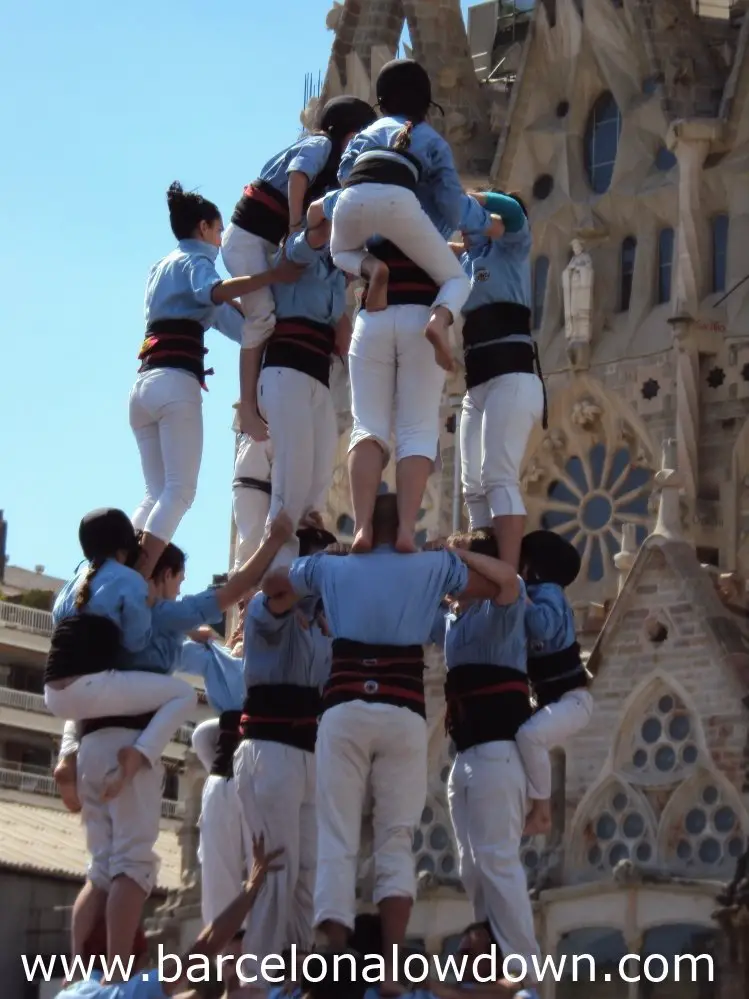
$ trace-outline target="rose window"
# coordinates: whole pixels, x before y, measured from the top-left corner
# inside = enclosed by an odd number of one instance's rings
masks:
[[[690,769],[697,763],[700,753],[696,739],[697,734],[695,721],[680,699],[673,693],[665,691],[642,714],[627,746],[622,749],[621,765],[630,773],[633,780],[647,784],[671,783],[684,775],[683,771]]]
[[[586,832],[587,849],[585,857],[588,868],[597,873],[603,873],[611,870],[623,860],[630,860],[640,865],[647,865],[655,859],[655,850],[649,822],[642,803],[637,796],[620,784],[613,784],[589,822]]]
[[[423,811],[419,828],[414,833],[412,849],[416,859],[416,874],[427,873],[442,879],[452,879],[458,877],[458,866],[453,843],[452,833],[447,824],[439,821],[432,806],[428,804]]]
[[[612,558],[621,548],[623,524],[630,523],[636,524],[638,545],[644,540],[649,525],[648,506],[652,476],[649,470],[631,463],[629,449],[623,448],[614,451],[599,443],[586,454],[570,457],[564,469],[549,486],[541,526],[557,533],[575,545],[582,557],[581,578],[594,582],[601,580]]]
[[[741,820],[733,806],[727,801],[718,784],[707,782],[695,793],[690,793],[680,814],[667,830],[667,839],[671,854],[671,862],[686,872],[720,868],[731,869],[744,851],[747,842]]]

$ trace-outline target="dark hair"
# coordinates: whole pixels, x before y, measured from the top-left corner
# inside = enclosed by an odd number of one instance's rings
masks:
[[[176,239],[181,240],[190,238],[201,222],[213,223],[222,216],[215,204],[194,192],[185,192],[179,182],[175,181],[170,186],[167,192],[167,202],[169,210],[171,228]]]
[[[83,610],[87,605],[91,597],[91,585],[95,576],[106,560],[106,557],[97,557],[90,560],[88,568],[81,585],[76,595],[75,602],[75,606],[78,611]]]
[[[459,532],[451,536],[448,540],[450,544],[455,544],[460,543],[470,551],[479,554],[495,558],[499,558],[499,551],[496,537],[491,529],[487,528],[482,528],[471,531],[465,532]]]
[[[139,552],[136,533],[128,517],[123,511],[113,508],[103,508],[92,511],[82,518],[79,528],[79,542],[89,565],[75,599],[75,607],[80,611],[87,605],[91,597],[91,584],[98,571],[109,558],[115,558],[122,550],[129,553],[128,562],[138,558]]]
[[[152,575],[153,582],[158,582],[163,575],[169,570],[176,575],[184,570],[186,562],[186,555],[182,550],[172,543],[168,543],[162,552],[154,568]]]
[[[398,152],[406,152],[410,148],[414,124],[410,119],[397,134],[393,144],[393,149]]]
[[[332,147],[325,165],[322,170],[308,187],[304,202],[305,210],[312,202],[317,200],[330,190],[338,186],[338,173],[342,156],[345,149],[344,141],[352,132],[357,133],[373,123],[377,117],[373,108],[366,102],[350,95],[343,95],[327,102],[322,109],[317,127],[312,134],[323,135],[329,139]]]

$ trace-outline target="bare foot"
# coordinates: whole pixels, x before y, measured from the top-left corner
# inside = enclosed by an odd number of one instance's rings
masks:
[[[437,364],[447,372],[454,372],[455,364],[449,345],[448,335],[449,325],[449,314],[445,308],[438,307],[432,314],[425,330],[425,336],[433,347]]]
[[[388,307],[388,290],[389,268],[379,260],[369,265],[368,272],[368,283],[366,305],[366,312],[371,313],[383,311]]]
[[[110,801],[119,795],[127,784],[130,783],[139,770],[148,764],[148,760],[133,746],[122,748],[118,753],[118,768],[105,777],[102,801]]]
[[[524,836],[528,836],[547,835],[551,830],[551,816],[550,801],[546,800],[534,800],[526,820],[526,824],[524,830]]]
[[[395,546],[395,550],[400,553],[414,553],[418,550],[415,543],[413,533],[401,530],[399,530]]]
[[[366,553],[371,551],[373,546],[373,533],[371,524],[355,530],[354,540],[351,546],[351,553]]]
[[[76,758],[74,755],[63,758],[56,766],[53,776],[62,800],[66,808],[74,814],[80,813],[82,807],[77,792],[77,769]]]

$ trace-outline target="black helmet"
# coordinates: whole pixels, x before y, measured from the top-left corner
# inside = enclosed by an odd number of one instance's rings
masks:
[[[90,512],[82,519],[79,529],[79,541],[84,555],[89,561],[98,558],[113,557],[118,551],[124,550],[133,553],[138,545],[136,533],[130,520],[122,510],[111,508],[102,508]]]
[[[382,68],[377,79],[376,88],[377,99],[383,111],[391,115],[402,115],[417,122],[424,120],[432,102],[431,82],[427,73],[419,63],[410,59],[391,60]]]
[[[521,547],[521,566],[530,569],[528,582],[553,583],[565,588],[573,583],[579,574],[581,566],[580,554],[572,544],[553,531],[537,530],[526,535],[523,539]]]
[[[322,111],[319,126],[322,131],[334,138],[341,139],[353,132],[359,132],[376,120],[376,114],[374,110],[368,103],[353,96],[343,95],[332,99],[326,103]]]

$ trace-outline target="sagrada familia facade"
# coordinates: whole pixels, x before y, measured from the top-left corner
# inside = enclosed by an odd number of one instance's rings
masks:
[[[347,0],[335,3],[326,20],[334,38],[321,101],[345,92],[371,100],[377,72],[395,53],[407,24],[414,55],[428,69],[445,116],[434,119],[451,143],[466,186],[518,191],[529,207],[533,234],[533,322],[549,393],[549,430],[536,429],[526,455],[523,481],[531,528],[544,525],[571,540],[582,554],[582,574],[571,593],[597,705],[591,725],[554,757],[554,828],[549,838],[522,844],[543,953],[569,960],[560,981],[545,980],[542,999],[648,999],[749,996],[748,909],[738,903],[718,908],[716,896],[746,850],[749,833],[749,597],[749,6],[742,0],[520,0],[479,4],[464,23],[459,0]],[[450,949],[470,914],[459,881],[444,792],[451,754],[443,730],[443,665],[435,655],[429,668],[431,794],[413,845],[422,888],[411,928],[414,946],[436,954]],[[445,534],[462,519],[454,426],[463,386],[457,376],[446,389],[441,471],[430,485],[420,525],[425,537]],[[625,983],[614,973],[623,954],[687,955],[713,953],[716,980],[692,983],[684,963],[680,983]],[[183,825],[185,889],[164,914],[163,927],[176,933],[195,913],[195,828],[199,784]],[[341,444],[327,518],[344,539],[352,528],[345,459],[350,418],[344,374],[338,391]],[[572,954],[592,954],[598,962],[598,982],[572,981]],[[367,843],[362,844],[362,905],[368,901]]]

